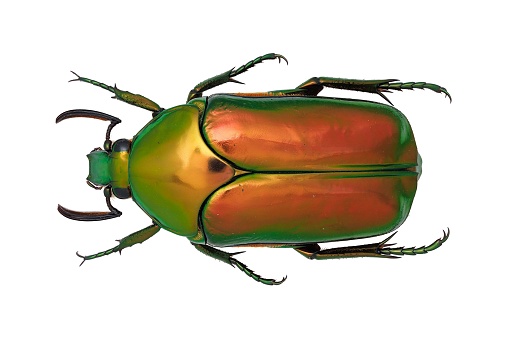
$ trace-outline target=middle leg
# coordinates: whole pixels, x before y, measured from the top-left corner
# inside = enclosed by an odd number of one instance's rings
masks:
[[[193,99],[198,98],[202,96],[204,91],[211,89],[218,86],[229,82],[242,83],[234,79],[234,77],[241,74],[245,72],[249,69],[262,62],[268,60],[278,59],[280,63],[281,59],[283,59],[288,63],[287,59],[283,55],[272,53],[270,53],[254,59],[236,69],[233,68],[225,72],[205,80],[197,85],[190,91],[188,96],[187,101],[188,102]]]

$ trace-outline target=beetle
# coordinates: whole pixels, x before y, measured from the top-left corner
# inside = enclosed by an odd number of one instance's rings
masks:
[[[91,110],[77,109],[64,112],[56,118],[57,123],[70,118],[83,117],[109,121],[103,148],[96,148],[87,155],[89,163],[88,185],[97,190],[103,190],[109,212],[78,212],[59,205],[57,210],[65,217],[81,221],[99,221],[121,216],[121,212],[111,205],[111,198],[131,199],[153,220],[151,225],[120,240],[116,247],[91,255],[76,254],[85,261],[108,255],[149,239],[162,228],[189,239],[192,245],[202,253],[238,268],[253,279],[267,285],[280,285],[286,278],[279,280],[263,278],[233,256],[243,252],[230,253],[223,251],[221,247],[254,246],[293,248],[308,259],[326,259],[360,257],[396,258],[405,255],[424,254],[441,246],[449,238],[449,231],[430,245],[419,247],[395,247],[387,243],[395,233],[380,242],[364,245],[322,249],[318,243],[374,237],[392,232],[406,220],[412,204],[421,172],[421,161],[410,124],[404,115],[393,106],[384,93],[396,90],[420,88],[442,93],[452,101],[450,94],[441,86],[423,82],[399,82],[395,79],[367,80],[321,77],[313,77],[294,89],[255,93],[217,94],[204,98],[203,92],[228,82],[240,83],[235,77],[265,60],[289,61],[281,54],[269,53],[201,82],[190,91],[186,104],[166,109],[147,98],[73,73],[78,81],[100,87],[113,93],[113,98],[152,112],[152,119],[131,139],[110,140],[111,129],[122,120],[108,114]],[[317,96],[324,87],[366,92],[381,95],[390,105],[368,101]]]

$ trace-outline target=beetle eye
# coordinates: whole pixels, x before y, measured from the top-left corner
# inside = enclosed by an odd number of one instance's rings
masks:
[[[110,152],[111,152],[112,143],[111,140],[107,139],[107,141],[106,139],[103,145],[105,151]]]
[[[129,140],[125,139],[120,139],[116,141],[115,141],[112,147],[112,150],[115,152],[129,152],[130,147],[131,143]]]
[[[113,188],[112,190],[115,197],[119,198],[120,199],[127,199],[131,197],[131,193],[129,188]]]

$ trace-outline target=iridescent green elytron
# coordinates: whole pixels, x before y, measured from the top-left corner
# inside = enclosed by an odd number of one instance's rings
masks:
[[[95,189],[103,189],[109,212],[77,212],[58,206],[59,212],[69,218],[82,221],[98,221],[120,216],[121,212],[111,205],[111,196],[122,199],[131,198],[153,220],[151,225],[120,240],[118,245],[108,250],[87,256],[78,255],[85,261],[113,253],[149,239],[162,228],[188,239],[200,252],[238,268],[257,281],[270,285],[276,285],[285,281],[262,278],[234,257],[238,253],[228,253],[217,248],[239,246],[291,247],[309,259],[327,259],[351,257],[393,257],[426,253],[439,247],[447,240],[449,233],[428,246],[418,248],[392,247],[387,242],[394,234],[384,241],[365,245],[322,249],[318,243],[373,237],[392,232],[402,224],[408,216],[416,191],[421,168],[421,162],[411,127],[404,115],[392,106],[368,101],[319,97],[319,92],[325,87],[360,91],[378,94],[388,101],[383,92],[415,88],[428,89],[450,96],[445,88],[424,82],[401,83],[394,80],[359,80],[336,78],[312,78],[294,89],[257,93],[222,94],[202,97],[203,92],[227,82],[238,82],[235,77],[265,60],[286,60],[283,56],[271,53],[252,60],[244,65],[203,81],[190,91],[187,104],[165,110],[150,99],[80,76],[73,80],[92,84],[114,93],[114,98],[153,112],[153,119],[131,139],[110,140],[110,131],[121,120],[108,114],[89,110],[73,110],[62,113],[56,123],[69,118],[84,117],[110,121],[103,148],[96,148],[89,155],[89,175],[86,182]]]

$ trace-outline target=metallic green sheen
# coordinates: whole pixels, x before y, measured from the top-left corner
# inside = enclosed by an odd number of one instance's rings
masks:
[[[389,241],[394,234],[382,241],[369,244],[322,249],[318,243],[378,236],[393,231],[407,219],[415,194],[421,170],[421,161],[410,125],[405,116],[393,106],[368,101],[320,97],[319,93],[326,87],[377,94],[392,105],[384,93],[392,90],[427,89],[450,96],[444,87],[424,82],[397,82],[393,79],[363,80],[327,77],[311,77],[296,88],[254,93],[219,94],[203,97],[204,92],[226,83],[239,81],[234,78],[266,60],[289,61],[278,53],[268,53],[202,81],[189,91],[187,104],[164,110],[155,102],[142,95],[129,92],[76,74],[72,80],[91,84],[113,93],[113,98],[149,111],[153,118],[131,140],[121,139],[112,144],[111,129],[122,121],[111,115],[94,110],[78,109],[64,112],[55,119],[57,123],[70,118],[84,117],[110,122],[105,135],[104,150],[96,149],[88,155],[89,165],[88,185],[97,190],[103,188],[108,211],[88,212],[74,211],[59,205],[57,210],[65,217],[80,221],[99,221],[119,217],[122,213],[112,205],[111,198],[132,199],[152,220],[152,225],[122,238],[115,247],[89,255],[76,254],[85,261],[111,254],[145,241],[153,236],[162,228],[185,237],[202,253],[237,268],[256,281],[269,285],[280,285],[287,277],[277,280],[263,277],[234,257],[242,252],[229,253],[215,247],[243,246],[291,247],[308,259],[325,259],[363,257],[394,257],[427,253],[441,246],[449,236],[449,231],[430,245],[419,247],[390,247]]]
[[[129,182],[133,199],[153,220],[159,226],[174,233],[191,238],[196,237],[199,232],[198,217],[199,211],[206,197],[223,184],[230,180],[234,175],[234,170],[215,156],[203,140],[200,134],[199,121],[199,109],[193,105],[182,105],[163,111],[142,129],[133,139],[129,161]],[[210,163],[215,164],[214,170],[210,170]]]
[[[86,180],[88,180],[96,185],[102,185],[100,186],[108,185],[111,181],[110,173],[109,168],[109,156],[107,152],[102,150],[98,151],[94,151],[87,155],[89,162],[89,174]]]

